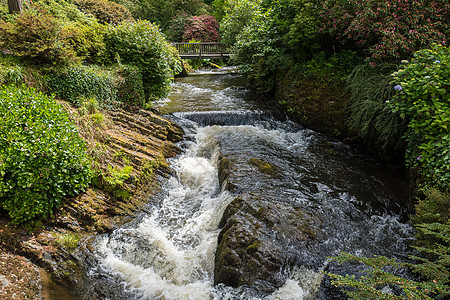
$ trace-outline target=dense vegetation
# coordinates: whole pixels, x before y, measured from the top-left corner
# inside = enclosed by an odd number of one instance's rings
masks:
[[[79,136],[76,128],[67,114],[54,98],[49,97],[38,91],[24,87],[4,86],[0,89],[0,117],[2,121],[0,125],[0,205],[7,210],[13,222],[17,223],[30,220],[37,217],[44,217],[53,213],[53,209],[58,207],[62,200],[83,191],[87,186],[90,180],[90,173],[85,153],[84,143]]]
[[[237,62],[248,76],[250,84],[262,92],[274,95],[287,73],[292,86],[318,84],[322,89],[335,88],[345,89],[350,95],[345,107],[347,126],[351,136],[363,142],[369,150],[391,159],[395,153],[402,155],[414,179],[412,188],[416,190],[416,213],[412,218],[417,229],[417,249],[421,256],[411,258],[412,262],[402,263],[390,258],[360,258],[346,253],[335,259],[340,262],[355,260],[368,265],[367,275],[359,278],[330,274],[334,285],[344,287],[352,298],[398,299],[405,297],[422,299],[448,295],[449,205],[450,158],[449,49],[446,45],[450,32],[449,23],[450,3],[445,0],[216,0],[114,0],[39,0],[25,2],[22,14],[9,15],[4,1],[0,15],[0,77],[2,96],[1,117],[8,121],[1,124],[0,173],[0,204],[16,223],[50,215],[61,199],[84,189],[90,178],[83,147],[73,126],[52,97],[46,96],[34,89],[14,87],[24,83],[80,106],[90,101],[105,109],[114,109],[124,103],[144,107],[150,105],[152,100],[167,96],[170,80],[181,69],[180,58],[168,41],[223,41],[233,48]],[[421,282],[402,278],[393,272],[400,268],[409,268],[421,275]],[[31,131],[36,144],[27,143]],[[45,173],[34,164],[47,166]],[[52,158],[42,162],[42,153]],[[56,166],[62,170],[49,172]]]
[[[91,182],[92,173],[96,179],[103,171],[95,161],[97,157],[95,149],[87,149],[79,131],[83,131],[86,140],[86,122],[101,126],[105,118],[101,110],[114,110],[123,105],[148,106],[153,100],[167,96],[172,77],[181,70],[181,61],[176,51],[166,40],[159,27],[147,21],[135,21],[127,8],[120,4],[104,0],[67,2],[63,0],[42,0],[23,3],[23,12],[12,15],[4,11],[0,13],[0,81],[0,116],[3,121],[0,125],[0,209],[6,211],[14,224],[50,217],[60,205],[62,200],[82,192]],[[69,102],[78,109],[80,115],[69,115],[50,94]],[[90,130],[90,135],[97,134],[97,130]],[[105,171],[104,178],[108,178],[109,172]],[[86,109],[89,113],[83,114]]]
[[[306,86],[319,83],[324,89],[339,87],[346,89],[351,93],[345,108],[350,136],[357,136],[369,149],[388,159],[398,158],[401,153],[414,179],[412,188],[417,190],[416,214],[413,218],[417,231],[417,249],[421,252],[420,257],[411,258],[414,263],[401,263],[395,260],[382,257],[360,258],[350,254],[343,254],[335,260],[340,262],[357,261],[367,266],[367,273],[362,277],[341,276],[330,274],[334,285],[344,287],[349,296],[355,299],[426,299],[432,297],[448,295],[448,277],[449,225],[448,221],[450,161],[450,111],[449,107],[450,49],[445,47],[450,31],[448,20],[450,9],[449,1],[335,0],[330,1],[314,0],[284,0],[264,1],[237,0],[220,2],[223,13],[220,23],[224,41],[232,45],[244,72],[248,74],[251,84],[261,91],[275,94],[288,74],[291,85]],[[421,283],[397,275],[400,268],[409,268],[421,275]]]

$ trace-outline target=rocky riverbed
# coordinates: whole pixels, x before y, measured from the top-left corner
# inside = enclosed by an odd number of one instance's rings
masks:
[[[87,141],[89,151],[95,151],[94,146],[101,149],[98,161],[101,170],[128,165],[133,167],[130,177],[119,187],[110,188],[100,175],[93,179],[94,184],[84,193],[72,199],[67,199],[58,212],[50,219],[25,226],[15,226],[9,223],[8,218],[3,215],[0,220],[0,299],[53,299],[49,287],[55,290],[59,284],[69,288],[78,281],[79,262],[73,253],[77,249],[79,241],[99,233],[109,231],[126,220],[148,203],[151,196],[158,191],[161,178],[167,177],[170,172],[165,158],[172,157],[181,151],[173,144],[181,139],[183,132],[179,126],[148,111],[135,108],[127,108],[111,112],[103,112],[106,120],[96,136],[88,133],[93,128],[83,128],[82,123],[78,122],[81,135],[92,140]],[[78,110],[64,103],[62,103],[77,121]],[[64,298],[69,300],[70,294],[66,294]]]

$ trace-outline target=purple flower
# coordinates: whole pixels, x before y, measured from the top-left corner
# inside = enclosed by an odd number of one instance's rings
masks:
[[[422,158],[422,156],[418,156],[417,159],[419,162]]]
[[[403,88],[399,85],[394,86],[394,89],[398,91],[401,91],[402,89]]]
[[[435,60],[434,63],[439,63],[437,64],[441,63],[440,60]]]

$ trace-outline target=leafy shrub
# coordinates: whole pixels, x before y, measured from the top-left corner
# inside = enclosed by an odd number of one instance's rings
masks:
[[[273,91],[276,83],[276,73],[293,67],[309,60],[314,52],[318,52],[320,36],[317,32],[317,10],[315,0],[307,1],[286,0],[266,1],[254,1],[240,0],[235,2],[226,9],[227,13],[221,23],[221,28],[224,32],[223,39],[226,43],[234,44],[238,62],[244,65],[244,71],[248,74],[252,85],[264,92]],[[304,69],[303,65],[297,69]]]
[[[222,36],[224,42],[230,45],[234,45],[237,41],[237,37],[239,34],[246,26],[251,24],[254,19],[260,8],[259,5],[261,1],[240,0],[231,2],[223,6],[225,13],[220,25]]]
[[[431,49],[426,49],[416,52],[412,61],[393,74],[396,93],[390,103],[392,110],[408,120],[408,130],[405,137],[408,144],[406,156],[407,163],[414,168],[418,168],[419,172],[423,177],[426,184],[435,185],[444,189],[448,189],[450,182],[450,86],[448,78],[450,78],[450,48],[439,45],[433,45]]]
[[[365,51],[372,64],[382,61],[398,62],[402,59],[409,57],[413,52],[426,47],[432,42],[445,43],[448,32],[448,21],[450,10],[450,4],[447,0],[424,1],[382,0],[352,0],[346,1],[335,0],[331,1],[321,1],[322,7],[320,15],[322,22],[321,30],[329,33],[337,39],[347,43],[347,47],[355,47]]]
[[[203,0],[182,0],[184,1],[176,0],[116,0],[114,1],[121,4],[129,9],[135,19],[147,20],[151,22],[159,25],[162,29],[166,30],[171,22],[179,12],[184,12],[190,15],[199,15],[208,13],[208,7]]]
[[[105,60],[104,56],[105,50],[105,44],[103,40],[104,28],[100,24],[96,23],[92,25],[87,25],[74,23],[64,24],[65,25],[61,28],[69,34],[68,40],[71,44],[76,54],[78,59],[88,63],[101,63]]]
[[[191,16],[184,12],[180,12],[171,20],[167,30],[166,33],[167,38],[172,41],[176,42],[180,42],[183,40],[183,36],[187,22],[188,18],[192,17]]]
[[[25,11],[10,23],[6,23],[0,20],[0,46],[11,51],[15,55],[29,59],[33,59],[33,63],[48,64],[68,64],[77,61],[76,53],[69,40],[71,33],[61,28],[55,17],[47,13],[43,12]]]
[[[144,92],[142,76],[141,72],[138,67],[125,65],[121,65],[114,70],[119,76],[119,80],[117,84],[118,95],[118,99],[120,102],[129,104],[137,106],[143,106],[144,100]]]
[[[415,210],[416,212],[413,218],[415,224],[434,223],[438,223],[445,224],[449,221],[450,213],[450,195],[428,187],[422,190],[424,195],[423,199],[419,199],[415,206]]]
[[[8,212],[14,223],[18,223],[51,215],[54,209],[58,207],[63,199],[77,194],[86,188],[90,180],[90,173],[85,155],[85,147],[75,127],[71,122],[68,115],[54,99],[44,95],[36,90],[23,87],[3,86],[0,90],[0,141],[0,205]]]
[[[66,22],[87,25],[93,25],[99,22],[97,20],[94,16],[84,13],[78,9],[76,5],[70,2],[63,0],[36,0],[32,2],[35,4],[30,4],[26,3],[29,10],[36,11],[42,10],[48,12],[61,22]]]
[[[179,65],[179,61],[174,55],[172,48],[165,39],[157,26],[147,21],[138,21],[134,23],[128,22],[124,22],[116,26],[111,26],[105,38],[108,51],[108,57],[112,60],[119,57],[123,63],[136,66],[141,70],[146,98],[153,100],[166,97],[169,91],[170,84],[175,72],[174,68]]]
[[[80,67],[71,67],[60,73],[52,74],[49,79],[48,84],[50,91],[56,94],[57,97],[67,100],[73,103],[78,103],[81,98],[84,97],[88,98],[94,95],[102,107],[113,108],[117,101],[117,93],[114,75],[97,67],[78,66]]]
[[[129,21],[133,19],[129,10],[124,6],[120,4],[111,1],[105,0],[76,0],[74,3],[78,6],[80,10],[84,11],[85,13],[89,13],[95,16],[98,20],[100,22],[104,24],[119,24],[124,21]]]
[[[219,33],[219,25],[214,16],[206,15],[202,15],[200,16],[195,16],[189,17],[186,21],[185,30],[182,36],[182,40],[186,42],[194,39],[199,41],[206,42],[217,42],[220,40]]]

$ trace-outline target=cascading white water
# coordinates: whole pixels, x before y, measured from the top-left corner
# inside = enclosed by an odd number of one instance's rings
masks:
[[[118,295],[115,290],[105,294],[107,299],[204,299],[225,300],[229,299],[304,300],[316,298],[323,276],[320,270],[327,265],[327,256],[336,255],[338,251],[346,251],[361,255],[405,253],[406,245],[412,234],[411,227],[400,220],[400,215],[385,209],[386,203],[393,202],[392,188],[372,175],[363,162],[351,156],[345,146],[335,141],[326,140],[310,130],[302,129],[291,122],[274,122],[258,116],[263,116],[254,102],[244,98],[242,89],[225,86],[216,75],[214,85],[200,76],[188,84],[178,83],[173,94],[181,100],[170,104],[176,113],[186,106],[186,114],[178,114],[179,121],[184,123],[187,133],[183,154],[170,163],[175,175],[167,181],[165,198],[141,218],[98,239],[95,245],[95,267],[90,270],[91,278],[107,277],[113,287],[123,286],[124,295]],[[214,261],[219,231],[218,226],[226,207],[236,197],[219,187],[218,170],[219,155],[225,153],[235,161],[241,186],[247,192],[260,189],[270,199],[291,205],[320,219],[321,233],[313,243],[302,248],[290,245],[283,250],[294,254],[300,262],[288,264],[279,270],[285,283],[271,294],[261,293],[249,287],[233,288],[222,285],[214,286]],[[262,158],[277,167],[278,173],[276,177],[262,175],[256,180],[250,177],[256,167],[248,163],[251,158]],[[226,80],[234,80],[230,74],[225,74]],[[227,120],[229,125],[215,126],[210,124],[225,124]],[[381,213],[372,211],[382,206]]]
[[[150,299],[207,299],[211,297],[213,287],[212,282],[214,254],[217,243],[218,224],[225,208],[232,198],[227,191],[221,192],[219,188],[217,169],[218,151],[217,144],[213,136],[204,135],[199,131],[196,142],[192,142],[188,150],[171,165],[178,176],[170,178],[167,184],[168,195],[164,200],[161,207],[153,210],[151,214],[143,219],[137,227],[118,229],[112,235],[99,241],[98,253],[104,253],[99,263],[102,270],[114,275],[125,284],[127,289],[136,293],[137,298]],[[208,156],[198,156],[200,152]]]
[[[191,142],[183,155],[173,161],[172,167],[177,175],[169,179],[166,186],[168,192],[160,207],[154,209],[135,226],[115,230],[112,234],[99,239],[97,243],[97,251],[99,266],[93,272],[110,274],[138,299],[259,299],[232,288],[221,286],[214,288],[213,283],[214,254],[217,245],[218,225],[226,207],[233,198],[227,191],[220,191],[217,168],[219,152],[217,137],[226,130],[238,135],[258,136],[276,143],[289,143],[294,147],[305,147],[310,137],[301,133],[294,134],[276,130],[269,130],[255,126],[234,126],[230,131],[230,127],[214,126],[199,128],[195,135],[195,142]],[[321,272],[304,269],[291,272],[290,278],[284,286],[271,295],[266,299],[303,299],[320,285]]]

